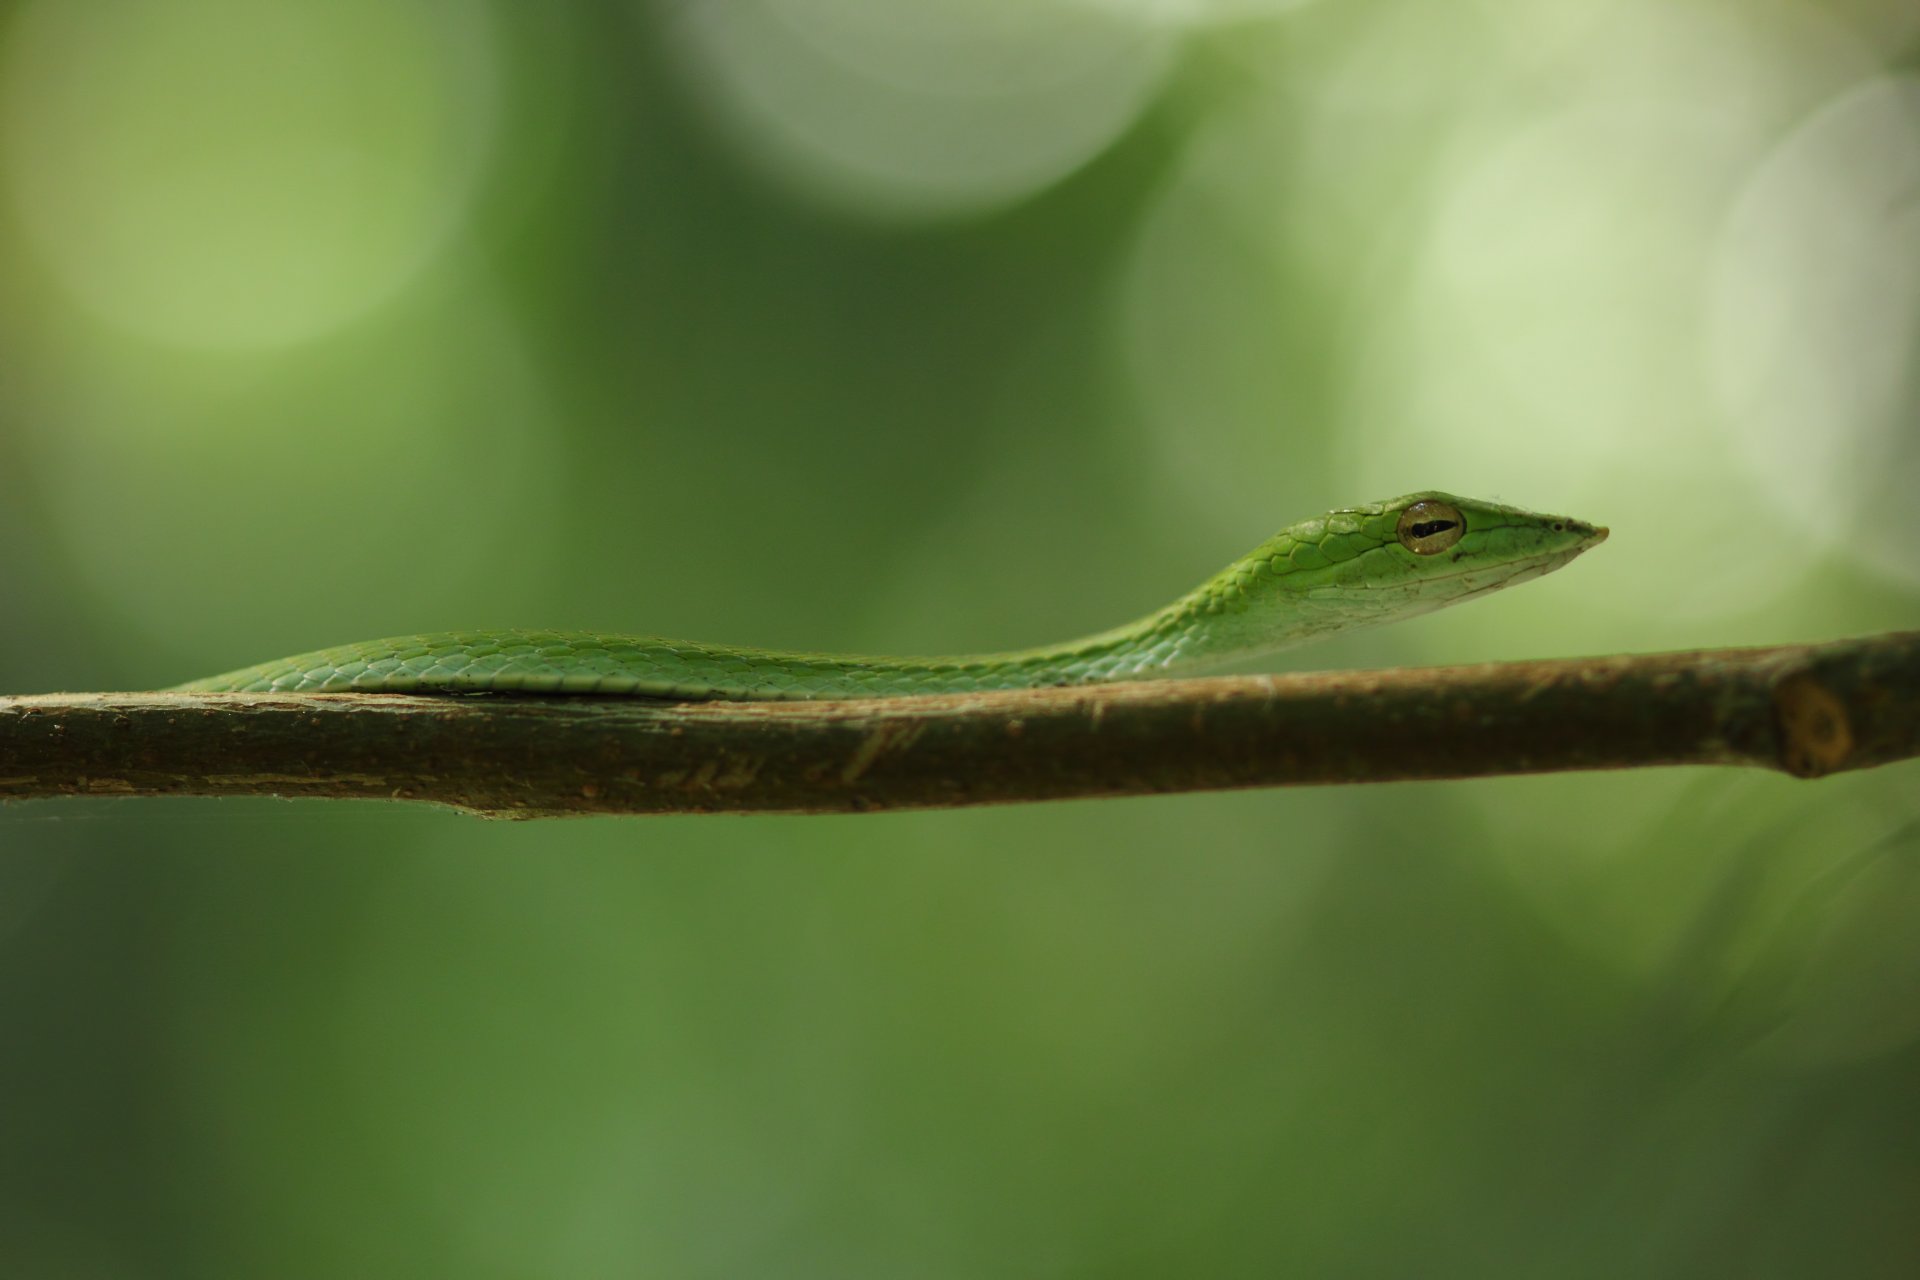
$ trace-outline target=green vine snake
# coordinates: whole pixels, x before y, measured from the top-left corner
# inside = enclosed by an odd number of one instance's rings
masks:
[[[1066,643],[1019,651],[947,657],[890,657],[787,652],[630,636],[550,631],[454,631],[371,641],[293,656],[179,686],[181,691],[447,693],[476,691],[647,696],[674,699],[823,699],[1032,688],[1155,676],[1290,647],[1308,640],[1411,617],[1552,572],[1606,538],[1606,527],[1432,491],[1314,516],[1286,528],[1178,600],[1126,626]]]

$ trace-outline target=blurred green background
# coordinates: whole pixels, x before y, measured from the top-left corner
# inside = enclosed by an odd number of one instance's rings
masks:
[[[1463,609],[1300,654],[1299,666],[1419,663],[1810,640],[1915,625],[1920,588],[1920,9],[1907,0],[1321,0],[695,0],[656,4],[411,0],[0,0],[0,690],[145,689],[324,643],[451,626],[581,626],[793,647],[935,652],[1036,643],[1110,625],[1173,597],[1282,524],[1329,507],[1434,486],[1608,522],[1613,540],[1563,574]],[[861,818],[489,824],[431,810],[319,803],[45,803],[0,810],[0,1271],[16,1276],[1902,1276],[1920,1269],[1920,777],[1910,765],[1816,784],[1710,769],[1210,796]]]

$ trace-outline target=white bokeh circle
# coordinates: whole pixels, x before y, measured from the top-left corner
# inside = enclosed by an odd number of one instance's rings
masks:
[[[467,293],[442,299],[364,334],[300,350],[189,356],[81,325],[41,337],[26,378],[21,449],[42,494],[52,544],[42,552],[62,562],[114,633],[218,667],[244,660],[232,638],[270,624],[312,641],[346,632],[421,629],[466,617],[479,583],[507,613],[543,578],[536,565],[553,550],[539,535],[550,528],[564,455],[550,444],[553,424],[547,391],[522,341],[493,297]]]
[[[1170,66],[1178,32],[1125,14],[1064,0],[930,0],[904,8],[860,0],[763,0],[753,4],[677,5],[667,20],[683,54],[691,87],[709,105],[739,148],[761,167],[822,202],[865,216],[908,219],[952,216],[1006,205],[1045,188],[1084,165],[1130,127],[1150,102]]]
[[[1726,438],[1768,495],[1770,507],[1820,546],[1836,547],[1910,584],[1920,585],[1920,508],[1911,497],[1920,480],[1920,433],[1913,427],[1920,408],[1920,77],[1878,79],[1843,96],[1809,119],[1757,167],[1729,217],[1718,257],[1711,306],[1713,371]]]
[[[1177,27],[1200,28],[1217,24],[1251,23],[1276,18],[1292,10],[1319,3],[1324,0],[1070,0],[1076,4],[1096,10]]]
[[[0,51],[0,181],[10,193],[33,252],[60,287],[96,316],[148,339],[185,346],[239,349],[288,345],[325,333],[365,312],[411,279],[463,217],[493,129],[495,90],[491,24],[485,6],[417,0],[349,0],[261,5],[242,0],[181,0],[166,4],[30,0],[10,19]]]

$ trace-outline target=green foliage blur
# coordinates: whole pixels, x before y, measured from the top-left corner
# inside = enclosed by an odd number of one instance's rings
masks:
[[[947,651],[1040,643],[1116,623],[1169,599],[1284,523],[1333,506],[1434,486],[1610,523],[1612,541],[1561,574],[1453,612],[1299,654],[1297,666],[1419,663],[1811,640],[1914,625],[1920,593],[1920,18],[1910,0],[1319,0],[558,0],[0,0],[0,691],[150,688],[321,644],[458,625],[584,627],[849,651]],[[0,809],[0,1275],[109,1277],[1910,1276],[1920,1271],[1920,777],[1910,765],[1810,784],[1722,769],[1220,795],[865,818],[491,823],[393,805],[51,802]]]

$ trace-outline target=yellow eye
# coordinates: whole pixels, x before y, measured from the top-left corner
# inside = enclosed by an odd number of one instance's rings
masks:
[[[1465,531],[1464,518],[1457,508],[1447,503],[1434,500],[1421,500],[1407,507],[1398,520],[1397,533],[1400,543],[1408,550],[1420,555],[1434,555],[1451,548],[1459,541]]]

